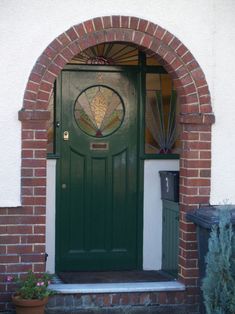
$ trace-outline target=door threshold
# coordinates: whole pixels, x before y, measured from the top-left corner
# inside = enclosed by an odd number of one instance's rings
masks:
[[[171,291],[185,291],[185,285],[180,282],[176,280],[169,281],[155,282],[139,282],[107,283],[99,283],[65,284],[56,276],[55,276],[52,283],[49,287],[53,290],[58,293],[65,294],[73,294],[80,293],[78,294],[91,293],[118,293],[141,292],[150,292]]]

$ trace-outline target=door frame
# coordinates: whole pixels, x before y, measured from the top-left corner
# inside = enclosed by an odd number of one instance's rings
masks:
[[[66,71],[112,72],[136,72],[137,76],[136,81],[134,82],[136,90],[136,101],[138,106],[137,111],[137,149],[138,153],[137,158],[137,176],[138,180],[137,185],[137,232],[136,237],[137,249],[137,270],[143,270],[143,197],[144,175],[144,160],[141,156],[143,141],[143,135],[144,107],[143,98],[145,94],[143,88],[142,69],[139,65],[135,66],[118,66],[76,65],[66,65],[61,72]],[[57,271],[58,257],[58,253],[60,249],[60,233],[61,235],[60,223],[61,219],[59,219],[61,205],[60,194],[61,189],[60,185],[61,179],[60,171],[61,165],[60,153],[61,149],[60,144],[60,139],[62,132],[60,126],[62,102],[61,91],[62,81],[61,79],[62,75],[59,75],[55,85],[55,107],[54,117],[56,122],[55,135],[56,157],[57,157],[56,170],[56,203],[55,240],[55,271]]]
[[[186,221],[186,213],[203,204],[208,204],[210,199],[211,177],[211,132],[212,126],[215,122],[215,117],[212,110],[209,86],[202,68],[185,44],[173,34],[152,21],[142,19],[135,16],[118,16],[108,15],[82,21],[59,34],[46,46],[44,50],[36,59],[25,86],[22,108],[18,111],[18,118],[21,122],[22,131],[21,138],[22,145],[21,158],[21,179],[22,207],[30,220],[33,227],[40,223],[42,229],[46,227],[46,167],[47,140],[39,141],[38,136],[46,138],[47,126],[50,116],[48,109],[50,96],[53,91],[54,83],[60,72],[73,57],[82,51],[99,43],[112,42],[122,42],[134,44],[156,55],[175,83],[177,91],[180,95],[180,122],[182,126],[182,134],[181,138],[182,150],[180,157],[180,232],[182,236],[180,240],[179,279],[190,288],[188,293],[190,297],[195,295],[195,290],[198,286],[197,263],[197,248],[192,246],[190,252],[187,248],[192,243],[192,236],[196,236],[195,227]],[[31,264],[42,272],[45,267],[45,259],[41,259],[45,254],[45,239],[37,249],[37,252],[32,253]],[[192,179],[189,165],[192,161],[196,167],[204,166],[203,171],[199,171]],[[197,146],[191,139],[191,131],[198,137]],[[41,194],[37,196],[35,189],[41,186]],[[198,159],[195,161],[195,153],[198,153]],[[203,135],[207,136],[207,141],[203,140]],[[29,134],[33,134],[31,139],[29,142]],[[28,244],[29,249],[32,250],[32,245]],[[45,237],[45,231],[41,232]],[[34,216],[30,215],[33,210]],[[37,171],[38,167],[42,168]]]

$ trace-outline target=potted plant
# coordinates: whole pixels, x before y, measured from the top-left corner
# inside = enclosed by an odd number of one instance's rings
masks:
[[[16,308],[16,314],[44,314],[45,306],[47,304],[49,296],[55,293],[48,287],[51,281],[51,275],[47,273],[36,274],[31,271],[29,271],[25,277],[19,279],[12,276],[8,276],[7,279],[8,282],[16,282],[18,287],[15,294],[12,296],[12,300]]]

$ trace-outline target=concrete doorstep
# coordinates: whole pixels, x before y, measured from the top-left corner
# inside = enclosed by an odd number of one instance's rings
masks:
[[[153,314],[157,313],[172,314],[200,314],[196,306],[190,305],[178,305],[164,306],[154,305],[152,306],[122,306],[102,308],[97,307],[97,308],[78,309],[66,308],[63,309],[59,308],[51,308],[46,310],[45,314],[146,314]]]

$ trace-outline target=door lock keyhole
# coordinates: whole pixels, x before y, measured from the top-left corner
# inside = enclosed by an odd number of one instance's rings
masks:
[[[69,132],[68,131],[64,131],[63,136],[64,141],[70,140],[69,139]]]

